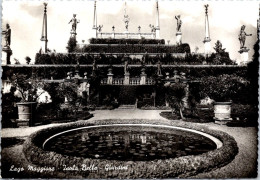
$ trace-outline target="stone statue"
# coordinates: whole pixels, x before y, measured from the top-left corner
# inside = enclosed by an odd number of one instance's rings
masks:
[[[128,59],[125,59],[124,73],[127,74],[125,73],[129,73],[128,63]]]
[[[93,66],[92,69],[94,73],[97,69],[96,58],[93,58]]]
[[[152,34],[153,33],[156,32],[156,28],[154,27],[155,26],[150,24],[149,26],[151,29]]]
[[[161,68],[161,64],[160,60],[158,60],[157,65],[157,74],[158,76],[162,75]]]
[[[68,24],[70,24],[72,21],[72,28],[71,32],[76,33],[77,26],[77,22],[78,24],[79,22],[76,17],[76,14],[73,14],[73,17]]]
[[[128,26],[130,19],[128,15],[124,15],[124,19],[126,30],[128,30]]]
[[[175,18],[177,21],[177,29],[176,27],[177,32],[181,32],[181,28],[182,22],[180,18],[182,16],[179,15],[177,16],[175,16]]]
[[[138,28],[138,32],[142,31],[141,30],[141,26],[139,24]]]
[[[239,38],[238,38],[240,42],[240,49],[246,48],[245,45],[246,36],[252,36],[252,34],[247,34],[245,31],[245,27],[246,27],[244,24],[242,27],[241,25],[240,35],[239,33]]]
[[[97,30],[99,33],[102,32],[103,25],[99,25],[97,28]]]
[[[6,35],[4,36],[5,40],[5,46],[3,47],[10,47],[11,41],[11,30],[9,24],[6,24],[6,30],[2,31],[2,35]]]

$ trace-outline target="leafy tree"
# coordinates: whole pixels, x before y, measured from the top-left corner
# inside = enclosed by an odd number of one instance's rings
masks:
[[[15,64],[21,64],[19,60],[15,58],[14,57]]]
[[[206,76],[201,79],[200,88],[200,93],[202,98],[207,97],[213,99],[218,102],[224,102],[232,100],[233,101],[239,98],[239,96],[243,96],[242,92],[248,84],[247,80],[241,77],[234,75],[222,74],[224,75],[216,76]]]
[[[251,103],[257,106],[258,106],[258,90],[259,86],[258,81],[259,62],[258,57],[259,59],[259,37],[254,46],[254,54],[251,62],[249,63],[248,64],[248,78],[250,82],[250,88],[251,88],[250,92],[251,92],[249,96],[250,100]]]
[[[31,60],[32,59],[28,56],[26,56],[25,59],[27,64],[30,64]]]
[[[46,86],[48,86],[44,82],[36,78],[34,74],[33,76],[28,78],[27,75],[18,73],[19,74],[14,74],[10,79],[13,87],[15,87],[19,92],[21,96],[23,102],[36,102],[40,95],[44,93],[44,91],[37,93],[39,89],[43,89],[45,85]]]
[[[221,53],[225,52],[225,48],[222,48],[222,44],[218,39],[217,42],[215,44],[214,50],[215,50],[217,54],[221,54]]]
[[[70,37],[70,39],[69,39],[67,47],[66,47],[68,51],[68,53],[70,53],[74,52],[77,46],[77,42],[75,37]]]
[[[82,106],[83,99],[82,97],[78,95],[78,83],[76,81],[72,81],[70,82],[64,82],[59,84],[56,88],[57,93],[60,98],[64,98],[66,97],[68,101],[67,103],[69,111],[70,112],[74,115],[76,115],[78,111]]]
[[[184,119],[183,112],[182,112],[184,108],[184,99],[186,96],[186,92],[185,88],[186,86],[184,84],[180,83],[177,83],[173,84],[166,84],[165,86],[167,90],[166,91],[166,99],[169,103],[169,104],[172,109],[172,113],[174,113],[174,111],[179,111],[179,112],[181,119]]]

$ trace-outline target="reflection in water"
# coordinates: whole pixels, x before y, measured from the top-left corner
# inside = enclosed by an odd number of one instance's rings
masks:
[[[118,131],[102,132],[93,131],[79,130],[63,134],[52,139],[46,144],[45,149],[67,155],[91,158],[118,159],[116,160],[148,160],[159,159],[174,158],[187,155],[194,155],[203,153],[215,149],[216,147],[215,143],[203,136],[197,134],[179,130],[173,130],[167,133],[147,131]]]

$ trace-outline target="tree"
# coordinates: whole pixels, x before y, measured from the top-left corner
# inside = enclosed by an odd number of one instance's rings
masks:
[[[35,102],[40,96],[40,95],[44,93],[44,91],[40,92],[39,93],[39,89],[42,89],[47,87],[47,84],[43,82],[43,81],[36,78],[34,74],[33,73],[32,77],[28,78],[27,75],[23,74],[14,74],[10,79],[13,87],[15,87],[19,92],[21,96],[22,100],[22,102]]]
[[[75,51],[77,44],[77,42],[75,37],[70,37],[70,39],[69,39],[67,47],[66,47],[68,51],[68,53],[71,53]]]
[[[64,82],[59,84],[56,88],[57,93],[60,98],[64,98],[66,97],[68,101],[68,106],[69,112],[70,112],[74,115],[76,115],[78,111],[82,106],[82,96],[81,98],[78,94],[78,83],[76,81],[72,81],[70,82]]]
[[[215,50],[217,54],[221,54],[221,53],[225,52],[225,48],[222,48],[222,44],[218,39],[217,42],[215,44],[214,50]]]
[[[258,81],[259,61],[259,39],[258,39],[255,44],[254,47],[254,54],[251,62],[248,63],[248,78],[250,82],[250,86],[251,90],[250,97],[249,95],[250,101],[251,103],[258,107],[258,90],[259,86]]]
[[[14,58],[15,64],[20,64],[20,61],[18,59]]]
[[[177,83],[173,84],[166,84],[165,86],[167,90],[166,91],[166,99],[169,103],[169,104],[172,109],[172,115],[174,111],[179,111],[179,112],[181,119],[184,119],[183,112],[182,112],[184,108],[184,99],[186,96],[186,89],[185,91],[186,86],[184,84],[180,83]]]
[[[31,60],[32,59],[28,56],[26,56],[25,59],[27,64],[30,64]]]

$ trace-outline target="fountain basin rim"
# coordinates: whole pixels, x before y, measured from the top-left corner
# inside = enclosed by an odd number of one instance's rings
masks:
[[[217,148],[218,149],[222,147],[223,145],[223,144],[220,140],[213,136],[208,134],[201,131],[196,130],[187,128],[180,127],[174,126],[164,125],[146,124],[107,124],[105,125],[97,125],[82,127],[72,129],[64,131],[61,132],[53,135],[45,140],[42,146],[43,150],[44,148],[46,143],[53,138],[66,133],[70,132],[84,129],[88,129],[100,127],[104,127],[127,126],[137,126],[154,127],[159,127],[164,128],[175,129],[190,132],[198,134],[208,138],[214,142],[216,144]]]

